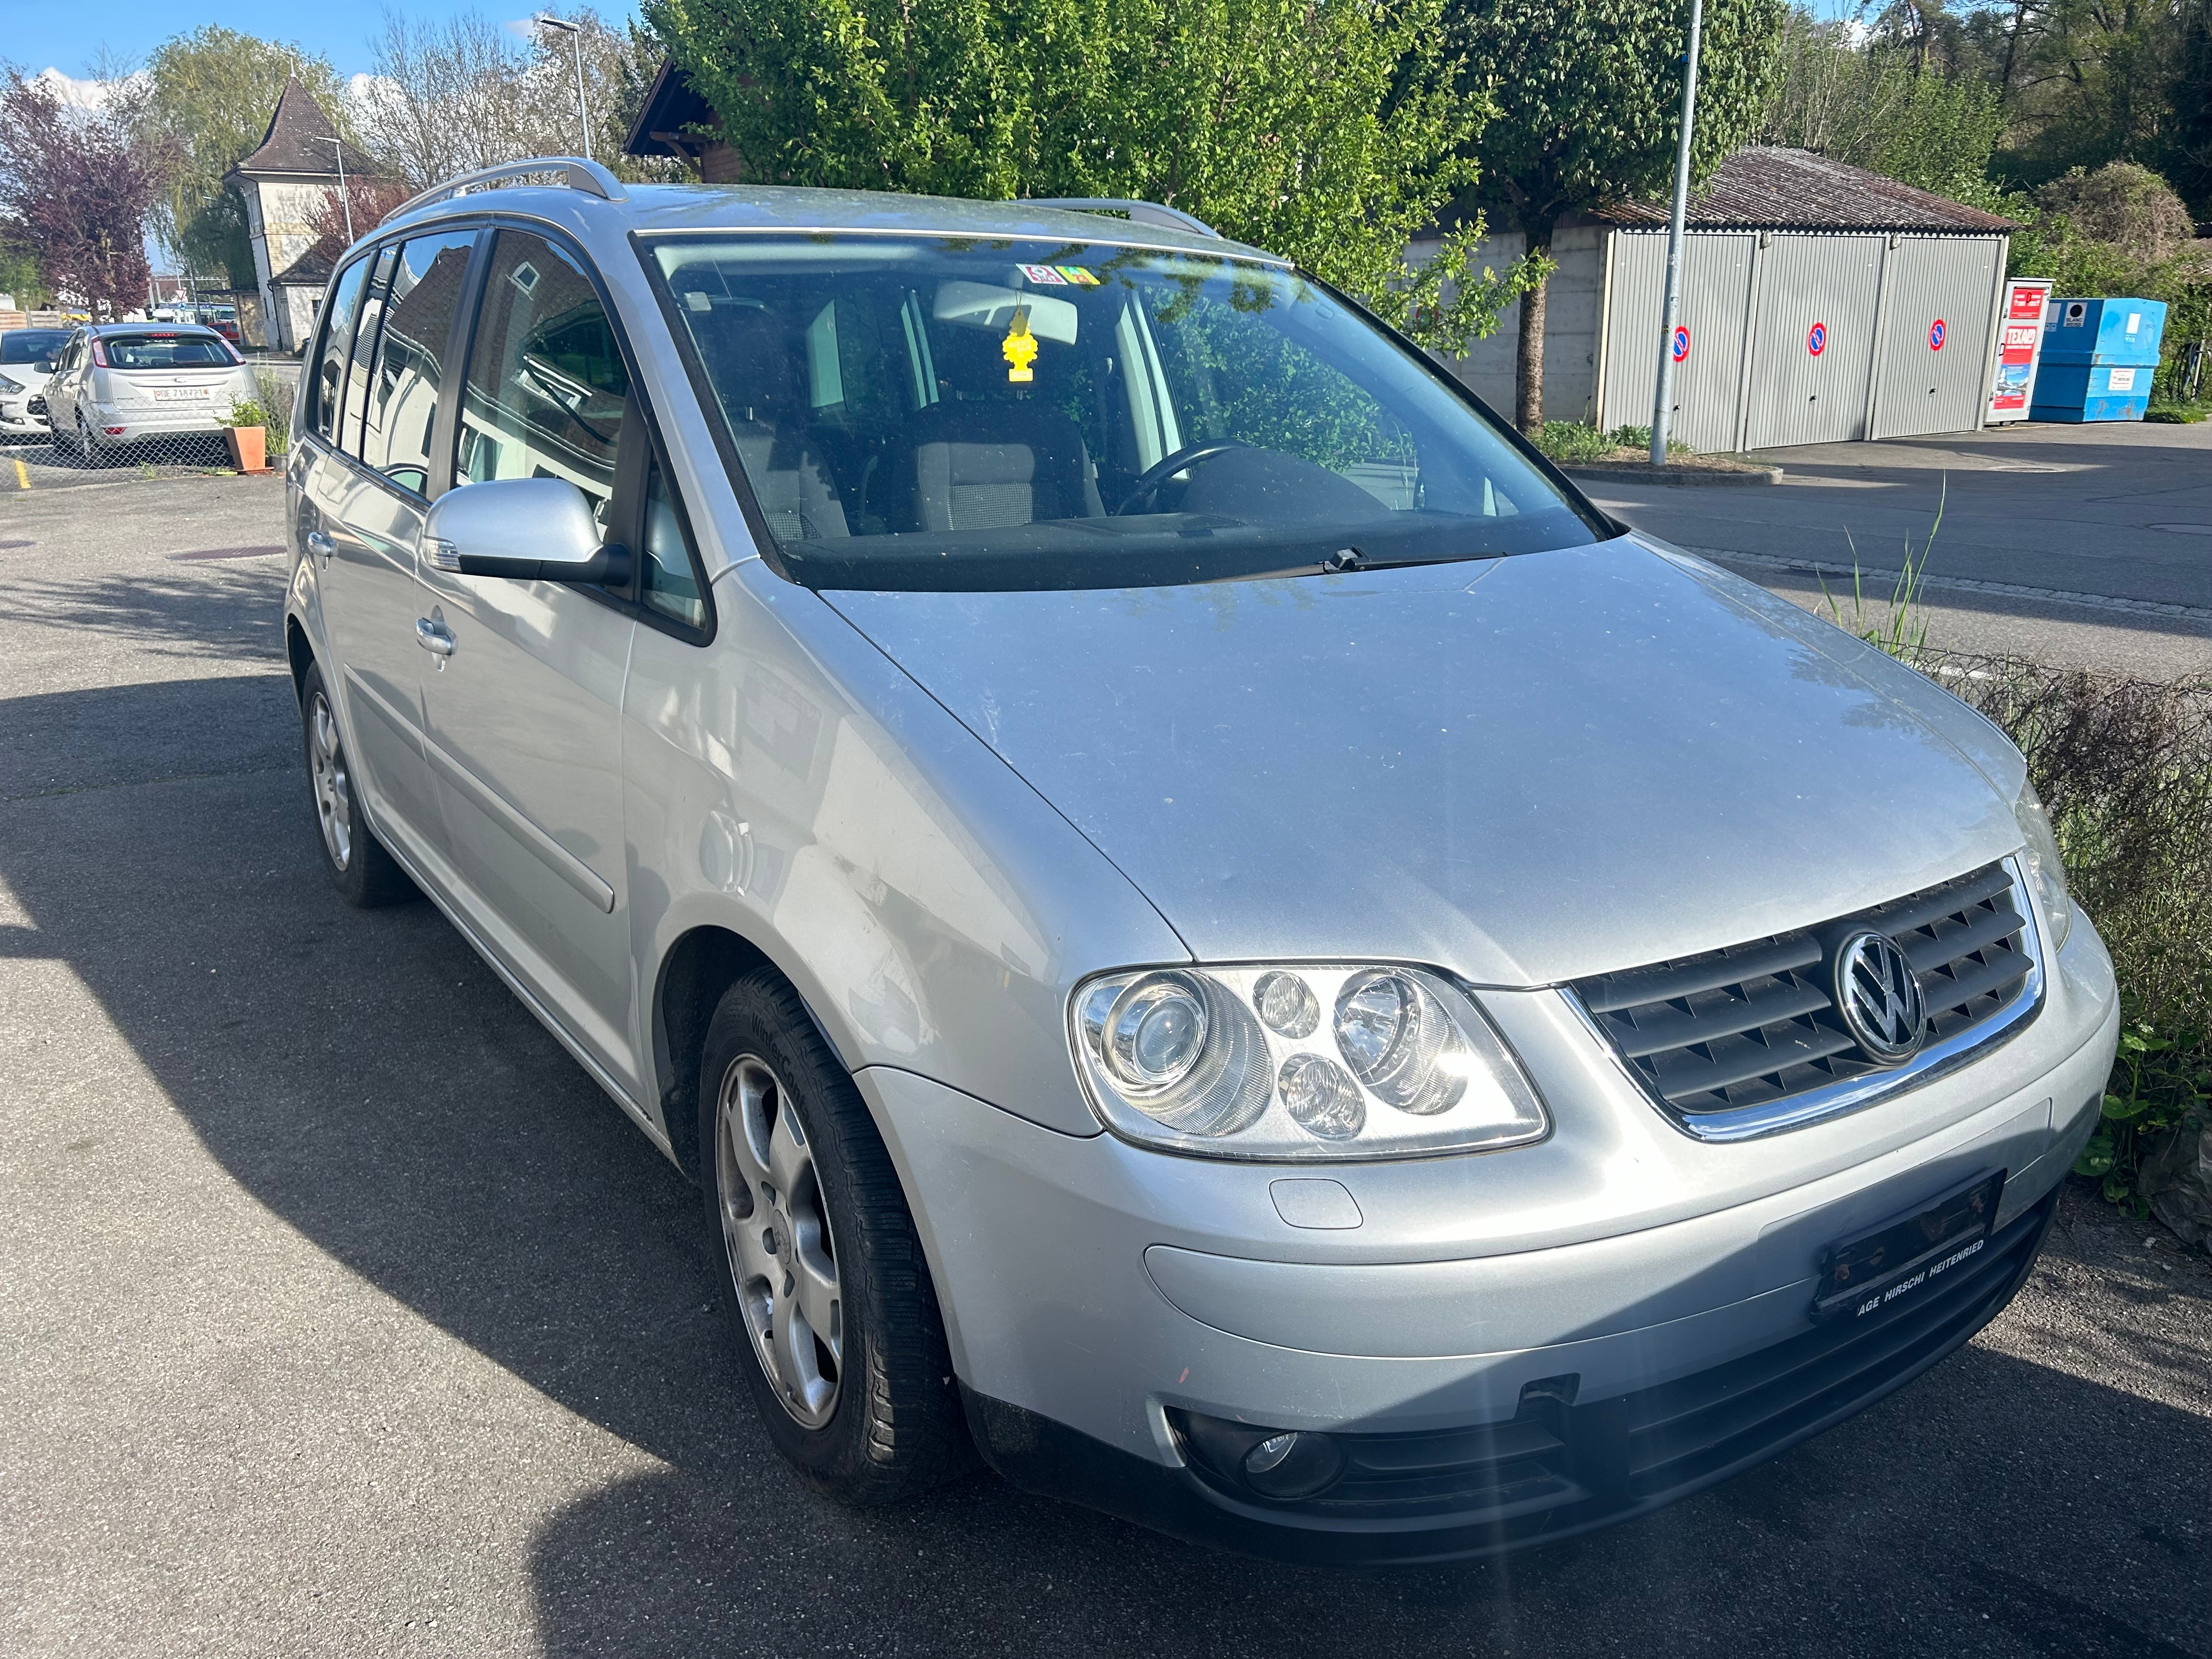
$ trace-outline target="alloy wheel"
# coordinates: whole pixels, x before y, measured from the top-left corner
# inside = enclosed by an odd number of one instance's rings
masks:
[[[318,689],[311,700],[309,713],[311,775],[315,803],[326,850],[336,868],[343,873],[349,866],[353,846],[352,805],[349,775],[332,710],[325,693]]]
[[[838,1404],[844,1334],[836,1254],[818,1170],[801,1126],[774,1070],[757,1055],[742,1054],[727,1067],[718,1092],[714,1141],[722,1235],[743,1321],[769,1382],[787,1413],[805,1429],[817,1430],[828,1424]]]

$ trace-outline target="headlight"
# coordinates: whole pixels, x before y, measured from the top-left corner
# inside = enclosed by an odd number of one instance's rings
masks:
[[[1448,980],[1425,970],[1399,966],[1341,964],[1330,966],[1153,969],[1104,975],[1078,986],[1071,1004],[1072,1039],[1086,1091],[1105,1124],[1127,1139],[1205,1156],[1266,1160],[1342,1160],[1487,1149],[1525,1144],[1546,1134],[1550,1122],[1529,1079],[1479,1008]]]
[[[2024,841],[2029,881],[2042,908],[2049,936],[2047,948],[2054,952],[2063,946],[2070,931],[2074,911],[2066,887],[2063,862],[2049,817],[2032,783],[2025,780],[2012,807]]]
[[[22,385],[6,376],[0,374],[0,395],[11,395],[19,393],[24,390]]]

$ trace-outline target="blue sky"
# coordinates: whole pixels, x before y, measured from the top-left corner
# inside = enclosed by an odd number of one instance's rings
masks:
[[[385,8],[356,0],[302,3],[302,0],[228,0],[206,10],[152,0],[113,0],[84,9],[54,0],[0,0],[0,56],[34,72],[52,66],[75,78],[88,76],[104,47],[124,58],[142,61],[163,40],[211,21],[245,33],[292,41],[328,58],[343,75],[366,71],[372,66],[370,40],[381,30]],[[524,17],[538,9],[562,10],[557,0],[494,0],[473,6],[465,0],[412,0],[398,9],[412,20],[435,21],[475,9],[497,21]],[[626,0],[599,0],[595,9],[609,19],[633,14],[636,9]]]
[[[380,30],[384,7],[356,0],[302,3],[302,0],[229,0],[204,12],[155,0],[114,0],[85,9],[55,0],[0,0],[0,55],[33,72],[52,66],[73,77],[85,76],[104,46],[125,58],[142,60],[162,40],[213,20],[245,33],[294,41],[329,58],[343,75],[364,72],[371,66],[370,38]],[[472,6],[465,0],[410,0],[398,9],[413,19],[434,20],[474,9],[502,21],[544,8],[544,0],[493,0]],[[1814,0],[1814,9],[1823,15],[1848,15],[1856,9],[1856,0]],[[596,9],[610,19],[635,14],[630,0],[600,0]]]

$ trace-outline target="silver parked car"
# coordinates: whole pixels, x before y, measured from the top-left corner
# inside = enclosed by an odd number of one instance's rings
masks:
[[[304,378],[289,476],[297,545],[285,613],[321,847],[339,890],[362,905],[422,890],[701,1194],[738,1359],[775,1442],[814,1485],[855,1504],[921,1491],[975,1449],[1006,1478],[1196,1540],[1323,1561],[1444,1559],[1560,1536],[1653,1508],[1776,1454],[1895,1389],[1971,1338],[2021,1285],[2094,1118],[2118,1030],[2114,978],[2013,747],[1923,677],[1756,587],[1610,520],[1450,379],[1322,282],[1144,204],[973,203],[790,190],[624,186],[586,161],[492,170],[416,199],[339,265]]]
[[[195,325],[139,323],[81,326],[70,337],[44,389],[48,418],[58,442],[75,448],[82,460],[92,465],[148,440],[219,434],[234,405],[259,396],[252,372],[240,352],[216,330]]]

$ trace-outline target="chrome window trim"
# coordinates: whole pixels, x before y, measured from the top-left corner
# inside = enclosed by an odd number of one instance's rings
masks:
[[[1685,1113],[1665,1100],[1625,1058],[1571,986],[1558,988],[1565,1005],[1634,1088],[1672,1126],[1692,1139],[1709,1144],[1732,1144],[1791,1131],[1859,1111],[1947,1076],[2008,1042],[2040,1012],[2046,996],[2046,981],[2040,925],[2017,854],[2001,860],[2011,881],[2014,901],[2025,922],[2022,931],[2030,961],[2027,975],[2014,1001],[1981,1024],[1923,1050],[1901,1066],[1771,1102],[1711,1113]]]

